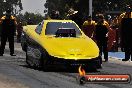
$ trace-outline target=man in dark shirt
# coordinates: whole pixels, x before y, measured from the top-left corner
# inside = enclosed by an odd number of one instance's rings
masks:
[[[2,17],[0,22],[2,26],[1,34],[2,32],[1,37],[1,43],[0,52],[0,56],[3,56],[6,43],[6,42],[8,38],[9,43],[10,53],[11,56],[15,56],[14,51],[14,37],[15,31],[16,27],[15,29],[17,23],[16,20],[16,18],[15,17],[11,15],[11,11],[9,8],[6,12],[6,15]]]
[[[98,47],[99,47],[101,57],[102,55],[102,51],[104,54],[104,58],[106,63],[108,60],[108,52],[107,47],[108,43],[107,45],[108,38],[108,34],[109,24],[104,20],[104,16],[101,14],[99,14],[98,17],[98,21],[95,28],[95,38],[97,42]]]
[[[130,9],[129,11],[127,11],[121,21],[121,45],[123,46],[121,46],[125,52],[125,59],[122,59],[122,61],[128,61],[130,58],[131,55],[131,62],[132,60],[132,14]]]
[[[76,11],[72,8],[70,8],[68,12],[68,15],[67,15],[69,19],[73,21],[81,28],[83,23],[82,18],[78,11]]]

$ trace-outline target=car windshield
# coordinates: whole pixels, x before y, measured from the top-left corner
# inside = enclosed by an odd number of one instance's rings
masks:
[[[47,35],[56,35],[56,37],[77,37],[81,35],[81,33],[79,29],[74,23],[70,22],[49,22],[47,25],[45,33]]]

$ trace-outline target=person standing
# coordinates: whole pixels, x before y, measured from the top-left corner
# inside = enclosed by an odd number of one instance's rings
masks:
[[[9,43],[10,53],[11,56],[16,56],[14,53],[14,37],[16,26],[17,24],[16,19],[12,14],[11,16],[11,11],[9,8],[6,12],[6,15],[2,17],[0,22],[2,26],[1,35],[1,43],[0,52],[0,56],[3,56],[6,43],[6,42],[8,38]]]
[[[50,19],[54,19],[52,20],[57,19],[57,20],[61,19],[60,16],[60,14],[58,10],[52,10],[50,14]]]
[[[120,34],[121,32],[121,47],[122,49],[125,53],[125,58],[121,60],[124,61],[128,61],[130,58],[131,56],[131,62],[132,60],[132,16],[131,7],[128,5],[127,4],[126,10],[127,11],[119,16],[123,18],[119,19],[122,21],[120,21],[121,23],[120,27],[121,26]]]
[[[22,22],[19,22],[17,26],[17,41],[18,43],[21,42],[21,36],[23,28],[22,26]]]
[[[88,16],[87,19],[83,24],[82,29],[85,34],[86,35],[90,38],[94,37],[93,36],[94,31],[95,29],[95,25],[96,25],[95,21],[93,21],[91,16]]]
[[[81,28],[83,23],[82,18],[80,13],[79,15],[79,12],[74,10],[73,8],[70,8],[68,11],[67,17],[69,17],[67,18],[73,21]]]
[[[102,51],[104,54],[104,58],[106,63],[108,60],[108,52],[107,47],[108,43],[107,45],[108,38],[108,34],[109,26],[108,22],[105,21],[103,14],[99,14],[98,17],[98,21],[95,27],[96,27],[95,30],[94,34],[95,32],[95,38],[100,51],[100,56],[102,56]]]

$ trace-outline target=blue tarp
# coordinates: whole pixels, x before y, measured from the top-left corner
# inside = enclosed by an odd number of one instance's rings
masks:
[[[122,59],[125,58],[125,53],[123,52],[110,52],[108,53],[109,57],[113,57],[118,59]]]

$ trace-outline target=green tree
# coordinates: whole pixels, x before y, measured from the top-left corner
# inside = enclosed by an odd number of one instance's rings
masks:
[[[48,14],[50,14],[50,13],[53,9],[57,10],[55,9],[59,10],[62,17],[65,17],[66,12],[67,14],[68,9],[72,7],[73,8],[76,10],[78,10],[80,12],[80,16],[84,17],[88,15],[89,13],[89,0],[47,0],[45,4],[45,7],[48,8]],[[125,8],[126,4],[130,4],[130,5],[132,4],[132,0],[93,0],[93,15],[95,15],[97,13],[105,13],[107,11],[125,11]]]
[[[15,15],[20,13],[21,11],[22,10],[23,10],[22,4],[21,0],[0,0],[0,16],[4,15],[3,14],[4,11],[5,13],[6,9],[11,9],[13,14]]]
[[[65,15],[65,11],[67,8],[66,7],[66,3],[64,3],[68,0],[47,0],[44,6],[46,7],[44,8],[48,8],[48,13],[46,14],[51,14],[52,10],[58,10],[59,11],[61,16],[62,16],[62,19]]]
[[[37,14],[27,12],[26,11],[24,15],[22,14],[20,14],[17,16],[18,20],[24,22],[22,21],[26,22],[30,21],[28,20],[33,21],[31,22],[35,25],[39,23],[44,20],[44,16],[40,15],[42,14],[37,13]]]
[[[89,1],[87,0],[47,0],[45,4],[45,7],[48,8],[48,14],[50,14],[50,13],[54,8],[54,10],[58,10],[60,12],[61,18],[66,18],[67,13],[68,15],[68,10],[71,8],[73,8],[79,12],[80,16],[82,16],[82,17],[87,14],[88,14],[88,8],[89,10],[88,6],[89,8],[88,4],[89,6]],[[83,10],[83,14],[82,12]]]

